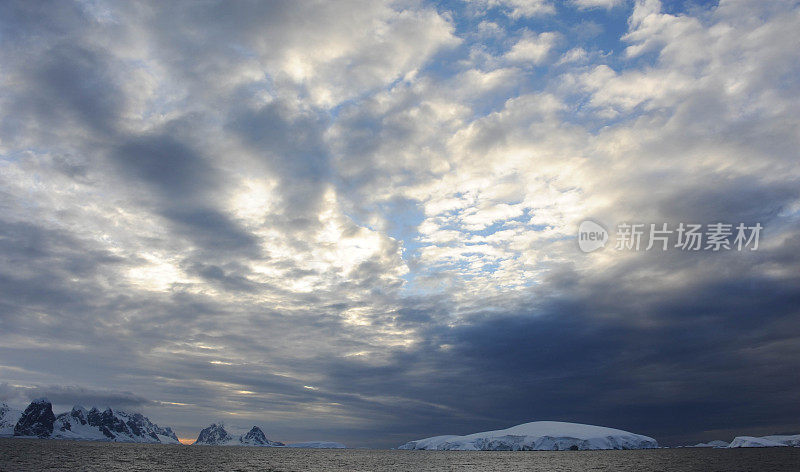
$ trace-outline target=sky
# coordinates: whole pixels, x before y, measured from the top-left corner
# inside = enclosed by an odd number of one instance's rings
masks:
[[[672,445],[749,435],[800,432],[800,39],[800,4],[796,1],[537,0],[136,2],[86,1],[0,1],[0,399],[18,408],[44,394],[62,411],[77,403],[139,411],[186,439],[210,423],[222,421],[233,431],[259,425],[273,441],[332,440],[358,447],[392,447],[423,437],[498,429],[538,419],[577,422],[629,430]],[[615,229],[622,223],[762,226],[757,249],[699,250],[615,249]],[[588,254],[579,249],[577,227],[587,218],[607,228],[611,242]]]

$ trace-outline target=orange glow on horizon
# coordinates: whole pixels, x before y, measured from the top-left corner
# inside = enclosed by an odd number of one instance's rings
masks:
[[[178,439],[181,444],[188,445],[192,444],[195,440],[196,439],[190,438],[181,438],[179,437]]]

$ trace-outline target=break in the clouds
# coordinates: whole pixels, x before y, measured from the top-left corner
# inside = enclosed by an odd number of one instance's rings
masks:
[[[713,2],[492,0],[464,1],[86,2],[3,2],[0,9],[0,390],[5,399],[16,402],[45,394],[58,404],[81,403],[137,408],[189,438],[211,421],[263,426],[285,441],[326,438],[357,446],[394,446],[418,437],[494,429],[533,420],[578,421],[637,431],[667,444],[799,430],[800,352],[800,5],[794,1],[728,0]],[[574,233],[586,217],[611,225],[621,222],[761,223],[764,227],[758,251],[579,252]]]

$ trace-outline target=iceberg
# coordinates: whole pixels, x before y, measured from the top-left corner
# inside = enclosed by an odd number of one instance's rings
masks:
[[[309,441],[303,442],[289,444],[285,447],[296,448],[302,448],[325,449],[342,449],[346,448],[346,445],[337,442],[323,441]]]
[[[773,435],[771,436],[760,437],[744,436],[738,436],[730,443],[729,448],[742,448],[765,447],[787,447],[791,446],[796,447],[800,446],[800,435]]]
[[[699,443],[692,446],[687,447],[700,448],[727,448],[730,444],[728,442],[720,440],[715,440],[705,443]]]
[[[800,434],[796,435],[775,435],[765,436],[764,439],[781,443],[787,446],[796,447],[800,447]]]
[[[659,447],[657,441],[649,437],[611,428],[573,423],[546,421],[539,421],[519,425],[503,430],[476,433],[464,436],[445,435],[408,442],[397,449],[410,450],[506,450],[510,451],[527,450],[594,450],[617,449],[650,449]]]

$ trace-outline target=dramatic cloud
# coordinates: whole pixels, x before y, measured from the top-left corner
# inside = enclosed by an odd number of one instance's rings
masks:
[[[109,407],[138,410],[152,402],[129,392],[121,392],[101,390],[93,390],[76,386],[42,386],[30,387],[12,386],[2,382],[0,386],[0,400],[15,403],[21,401],[30,401],[38,398],[45,397],[51,401],[56,409],[60,408],[69,409],[76,405],[86,405],[97,406],[101,408]]]
[[[210,422],[224,420],[234,429],[260,424],[277,440],[331,439],[357,446],[394,446],[421,436],[466,433],[544,419],[594,423],[650,435],[667,444],[800,430],[796,397],[800,360],[800,37],[799,3],[732,0],[686,9],[660,2],[475,0],[440,3],[412,0],[323,2],[5,2],[0,5],[0,308],[0,398],[17,406],[42,394],[66,409],[73,403],[134,409],[190,438]],[[614,232],[618,223],[762,224],[758,251],[618,251],[613,246],[585,255],[576,243],[577,226],[589,217]]]

